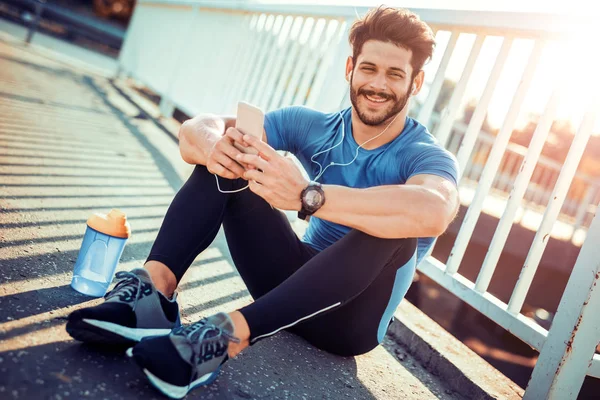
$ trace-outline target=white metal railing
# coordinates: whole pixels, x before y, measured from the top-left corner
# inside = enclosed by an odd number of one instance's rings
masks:
[[[600,179],[588,175],[578,171],[574,177],[559,215],[560,219],[572,225],[571,237],[580,227],[588,228],[595,211],[594,205],[600,203]],[[523,197],[522,207],[537,210],[545,208],[550,198],[563,165],[557,161],[541,154]],[[520,167],[527,152],[527,148],[516,143],[508,142],[506,149],[491,187],[499,196],[508,197],[511,191]],[[496,138],[491,134],[481,130],[474,138],[475,142],[472,146],[472,153],[464,168],[462,174],[463,184],[476,184],[481,178],[482,172],[494,144]],[[453,127],[453,131],[448,142],[447,149],[457,155],[468,126],[460,122],[456,122]]]
[[[577,169],[595,125],[600,108],[598,97],[582,105],[587,111],[576,133],[565,161],[561,164],[541,154],[561,100],[581,101],[578,97],[569,97],[564,86],[553,76],[544,84],[553,89],[527,149],[509,141],[535,80],[548,65],[545,51],[555,43],[592,22],[588,19],[517,13],[414,9],[432,27],[441,43],[434,60],[426,71],[427,81],[422,96],[413,101],[411,112],[432,130],[440,142],[457,155],[462,171],[461,187],[470,184],[475,191],[447,262],[428,257],[419,266],[419,270],[540,352],[540,356],[525,394],[525,398],[575,398],[586,374],[600,378],[600,358],[593,354],[598,343],[600,298],[596,285],[600,275],[600,218],[597,212],[600,195],[600,176],[586,176]],[[240,0],[228,2],[198,1],[139,0],[120,57],[121,72],[140,81],[161,95],[161,111],[168,115],[177,107],[190,115],[205,112],[233,114],[237,100],[245,100],[268,110],[292,104],[302,104],[326,111],[332,111],[349,104],[347,96],[348,88],[343,76],[345,61],[350,52],[347,42],[348,30],[356,15],[367,11],[364,7],[281,5]],[[550,330],[545,329],[520,312],[553,227],[558,219],[587,234]],[[517,212],[522,207],[535,207],[543,216],[510,300],[507,305],[487,291]],[[505,207],[476,282],[471,282],[458,272],[486,197],[499,194],[505,198]],[[514,54],[524,41],[530,45],[513,93],[506,101],[507,111],[496,136],[481,130],[495,95],[503,89],[499,83],[508,67],[515,63]],[[488,39],[500,38],[502,43],[495,52],[495,62],[484,71],[486,82],[478,93],[476,106],[468,124],[459,121],[471,84],[482,72],[478,65],[484,53],[489,54]],[[457,58],[463,65],[446,107],[436,113],[436,102],[443,92],[444,82]],[[473,40],[469,51],[460,54],[461,41],[469,37]],[[598,59],[580,65],[590,66],[589,71],[600,69]]]

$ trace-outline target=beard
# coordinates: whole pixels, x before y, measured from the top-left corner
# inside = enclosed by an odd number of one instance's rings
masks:
[[[399,99],[396,95],[363,89],[355,90],[352,85],[352,77],[350,83],[350,97],[352,105],[357,112],[358,117],[365,125],[372,126],[378,126],[383,124],[401,112],[405,107],[408,101],[409,96],[408,91],[402,96]],[[360,95],[365,96],[378,96],[392,102],[388,106],[388,107],[375,113],[369,113],[366,109],[361,109],[358,105],[358,100]]]

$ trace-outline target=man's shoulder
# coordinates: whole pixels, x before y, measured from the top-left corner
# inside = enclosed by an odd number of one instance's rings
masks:
[[[307,131],[317,130],[322,131],[330,128],[334,124],[341,119],[340,116],[343,111],[340,112],[328,113],[305,106],[301,105],[296,105],[279,108],[266,114],[265,119],[270,123],[277,123],[281,128],[288,129],[299,129]]]
[[[274,114],[282,116],[294,117],[313,118],[326,118],[329,114],[312,108],[307,106],[301,105],[294,105],[278,108],[266,114]]]
[[[406,122],[412,125],[410,127],[409,143],[405,143],[400,149],[402,154],[413,154],[416,156],[430,154],[438,154],[450,159],[454,160],[455,156],[451,152],[444,148],[433,134],[431,134],[427,127],[420,123],[416,120],[409,117],[409,121]]]

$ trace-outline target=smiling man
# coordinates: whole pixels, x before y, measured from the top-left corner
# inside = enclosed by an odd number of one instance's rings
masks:
[[[439,145],[424,126],[407,116],[408,100],[419,92],[424,80],[423,65],[433,55],[434,39],[430,28],[413,13],[399,9],[380,7],[354,23],[349,38],[354,53],[347,59],[346,76],[350,86],[351,108],[328,114],[303,107],[288,107],[266,113],[263,141],[242,134],[233,127],[236,120],[203,114],[183,123],[179,135],[182,158],[197,167],[172,202],[144,268],[121,274],[121,279],[103,304],[72,313],[66,328],[75,339],[108,343],[139,343],[127,350],[155,387],[170,397],[181,398],[195,387],[212,382],[224,362],[257,341],[283,330],[294,332],[319,348],[345,357],[369,352],[381,342],[396,308],[407,291],[416,268],[436,236],[444,232],[458,210],[456,159]],[[186,327],[179,327],[179,313],[174,294],[178,283],[197,255],[210,245],[222,224],[234,263],[255,302],[234,312],[216,314]],[[312,215],[306,234],[300,239],[295,234],[284,214],[277,209],[298,211],[301,217]],[[294,162],[281,156],[276,150],[291,151],[301,162],[312,181],[307,181]],[[259,155],[243,154],[233,144],[257,148]]]

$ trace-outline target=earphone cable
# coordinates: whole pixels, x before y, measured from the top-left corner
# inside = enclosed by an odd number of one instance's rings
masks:
[[[388,129],[398,117],[399,113],[397,114],[381,133],[370,139],[369,139],[358,146],[354,158],[348,163],[340,163],[332,162],[323,169],[322,165],[318,162],[314,160],[314,157],[321,154],[332,150],[336,147],[342,144],[345,137],[345,123],[341,112],[339,113],[342,125],[342,137],[339,143],[329,149],[321,151],[316,153],[311,157],[311,161],[319,166],[319,172],[314,179],[315,182],[321,177],[328,168],[335,165],[338,166],[347,166],[353,163],[357,159],[358,155],[359,149],[371,141],[376,139],[385,133]]]
[[[332,162],[324,168],[321,164],[313,159],[317,156],[326,152],[328,152],[339,146],[343,143],[345,136],[345,124],[343,116],[340,110],[339,115],[341,120],[342,130],[342,137],[340,141],[332,147],[330,148],[316,153],[311,156],[311,161],[319,166],[319,172],[313,180],[313,181],[317,181],[324,173],[328,168],[335,165],[338,166],[347,166],[352,164],[358,157],[359,149],[371,141],[376,139],[385,133],[388,129],[398,117],[399,113],[393,118],[391,122],[387,125],[383,131],[374,137],[365,141],[356,148],[355,156],[350,162],[346,163],[340,163]],[[221,189],[219,184],[218,175],[214,174],[216,182],[219,192],[226,194],[237,193],[242,191],[248,188],[250,186],[248,185],[240,189],[229,191],[225,191]]]

